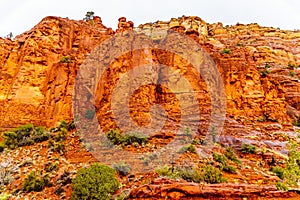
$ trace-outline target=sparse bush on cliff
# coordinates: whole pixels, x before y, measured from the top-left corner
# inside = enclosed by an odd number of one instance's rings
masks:
[[[213,155],[214,160],[224,165],[226,164],[227,166],[227,159],[224,155],[217,153],[213,152],[212,157]]]
[[[213,184],[214,183],[221,183],[226,181],[226,180],[223,176],[222,172],[217,168],[211,165],[204,165],[202,168],[198,169],[198,168],[182,166],[183,167],[174,167],[174,168],[167,166],[162,167],[155,170],[156,173],[163,177],[167,177],[173,179],[181,178],[187,181],[192,182],[196,182],[198,183],[202,181]]]
[[[22,184],[22,186],[23,190],[28,192],[35,191],[41,191],[48,185],[49,181],[49,179],[48,174],[42,175],[42,173],[40,172],[38,173],[34,171],[32,171],[26,176]]]
[[[70,56],[64,56],[60,59],[60,63],[72,63],[72,60]]]
[[[0,152],[4,151],[5,147],[5,146],[4,142],[1,142],[0,145]]]
[[[11,31],[9,34],[8,34],[3,38],[8,38],[12,40],[13,39],[13,35]]]
[[[227,161],[227,157],[225,155],[219,154],[214,152],[213,155],[214,160],[215,160],[221,164],[220,168],[222,168],[220,169],[226,172],[232,173],[236,173],[236,168],[233,166],[229,165],[229,163]]]
[[[187,167],[182,167],[178,169],[178,173],[181,178],[187,181],[192,182],[201,183],[199,182],[203,181],[203,178],[201,174],[199,169],[195,168]]]
[[[106,133],[108,139],[114,144],[117,145],[121,143],[122,139],[122,137],[120,133],[119,129],[113,130],[114,129],[110,129],[107,133],[107,135]]]
[[[281,182],[277,182],[275,185],[277,189],[285,191],[288,191],[289,189],[285,184]]]
[[[87,21],[92,19],[94,15],[94,12],[92,11],[88,11],[85,16],[86,17],[82,19],[86,21]]]
[[[40,142],[48,140],[50,136],[49,132],[44,128],[46,127],[39,126],[34,128],[35,130],[32,135],[32,138],[34,142]]]
[[[192,153],[197,154],[197,151],[194,145],[192,144],[191,144],[187,146],[183,146],[179,151],[179,153]]]
[[[288,63],[288,67],[293,69],[297,68],[296,64]]]
[[[26,146],[34,144],[36,142],[40,142],[48,140],[49,136],[50,136],[48,131],[46,131],[46,129],[42,127],[35,127],[31,124],[24,124],[26,125],[22,125],[15,129],[3,133],[2,136],[4,140],[1,145],[2,146],[9,149],[14,149],[20,146]]]
[[[48,162],[50,163],[46,163],[44,167],[44,169],[46,172],[50,172],[55,171],[58,169],[59,163],[60,162],[54,162],[56,163]]]
[[[238,158],[236,154],[234,152],[232,148],[233,147],[227,147],[226,150],[225,154],[224,154],[227,158],[240,165],[241,163],[241,162]]]
[[[133,144],[143,145],[148,143],[149,138],[145,135],[141,133],[137,132],[132,132],[121,135],[118,129],[114,130],[113,131],[112,129],[107,132],[107,136],[108,138],[113,144],[118,145],[127,146]]]
[[[148,137],[145,135],[139,132],[137,132],[133,131],[135,132],[130,132],[122,135],[121,141],[122,145],[126,145],[124,146],[130,145],[135,143],[139,145],[143,145],[147,143],[148,143]]]
[[[0,193],[0,200],[8,200],[9,199],[11,195],[10,195],[6,193],[2,193],[1,195]]]
[[[272,171],[272,172],[276,174],[276,176],[277,176],[281,179],[285,178],[284,177],[284,169],[281,167],[277,166],[273,168]]]
[[[118,181],[115,176],[116,172],[111,168],[107,166],[95,163],[88,168],[83,168],[79,170],[76,176],[72,181],[72,186],[73,190],[72,197],[73,200],[86,200],[90,199],[107,200],[111,199],[113,193],[117,190],[119,185]]]
[[[281,182],[276,183],[276,187],[281,190],[288,190],[290,186],[291,187],[299,187],[298,184],[300,180],[300,158],[299,145],[295,142],[291,140],[287,143],[287,147],[289,151],[289,155],[287,159],[286,160],[285,168],[283,169],[278,168],[274,169],[273,170],[273,171],[278,177],[282,179]]]
[[[178,174],[177,170],[174,169],[176,168],[172,168],[166,165],[165,166],[156,168],[155,171],[158,174],[162,177],[167,177],[171,179],[179,178],[180,176]]]
[[[61,153],[63,153],[65,149],[65,141],[67,137],[68,129],[67,131],[68,124],[65,120],[61,120],[59,123],[59,125],[57,127],[53,128],[50,130],[51,134],[51,136],[48,142],[48,147],[52,148],[55,151]]]
[[[127,164],[123,161],[121,161],[117,164],[113,164],[113,166],[112,166],[114,170],[115,170],[122,176],[127,176],[131,170],[131,169],[130,165]]]
[[[66,127],[68,131],[74,130],[76,127],[75,120],[72,120],[72,121],[68,123],[67,127]]]
[[[300,117],[298,117],[293,123],[294,126],[299,126],[300,128]]]
[[[204,181],[211,184],[218,183],[226,182],[226,180],[223,176],[222,172],[217,168],[211,165],[204,165],[201,170],[201,174],[203,178]]]
[[[255,154],[257,151],[257,147],[253,145],[244,143],[242,143],[242,147],[241,149],[242,153],[249,154]]]
[[[187,181],[192,182],[196,182],[198,183],[202,181],[203,179],[203,178],[200,173],[200,170],[192,167],[184,167],[186,166],[178,167],[173,167],[173,168],[166,165],[162,167],[156,168],[155,172],[159,174],[162,177],[167,177],[171,179],[176,179],[181,178]]]
[[[271,72],[267,69],[265,69],[261,71],[261,76],[264,77],[265,77]]]
[[[268,69],[272,66],[268,63],[266,63],[263,70],[260,71],[262,77],[266,77],[270,72]]]
[[[295,76],[295,72],[293,71],[289,71],[289,76],[294,77]]]
[[[230,54],[231,52],[231,50],[227,48],[225,48],[221,51],[221,55],[226,54]]]

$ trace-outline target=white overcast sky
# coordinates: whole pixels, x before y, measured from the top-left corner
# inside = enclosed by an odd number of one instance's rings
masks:
[[[76,0],[0,0],[0,36],[4,36],[12,32],[14,36],[29,30],[47,16],[54,16],[67,17],[71,19],[82,19],[85,15],[87,11],[94,11],[96,15],[101,17],[105,26],[109,27],[116,28],[119,17],[124,16],[129,20],[133,21],[136,27],[141,23],[154,22],[158,20],[168,20],[172,17],[188,16],[195,15],[210,23],[217,22],[221,22],[225,25],[229,24],[257,22],[261,25],[290,30],[300,29],[300,0],[146,0],[85,0],[78,1]]]

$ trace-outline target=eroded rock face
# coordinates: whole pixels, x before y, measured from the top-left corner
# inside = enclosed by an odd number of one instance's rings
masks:
[[[16,37],[14,41],[6,39],[1,39],[1,55],[0,59],[1,64],[0,68],[1,76],[0,83],[1,109],[0,111],[1,127],[13,127],[28,122],[47,126],[51,126],[59,120],[64,119],[70,120],[72,117],[72,95],[76,72],[83,61],[93,48],[100,42],[110,37],[114,33],[111,28],[106,28],[101,22],[100,18],[96,17],[93,25],[91,22],[77,21],[56,17],[46,17],[37,25],[29,31]]]
[[[292,69],[300,64],[300,48],[299,44],[300,40],[300,31],[286,31],[268,27],[262,27],[255,23],[247,25],[239,24],[232,26],[227,26],[225,27],[220,23],[215,24],[210,24],[208,27],[209,43],[213,44],[215,47],[226,48],[233,48],[244,49],[249,53],[253,66],[261,71],[270,71],[266,78],[260,79],[260,84],[254,81],[255,87],[262,87],[261,94],[267,103],[262,103],[261,107],[265,110],[264,115],[275,121],[276,115],[274,112],[279,109],[283,113],[286,108],[278,105],[286,104],[299,111],[299,93],[300,89],[299,80],[299,69]],[[258,99],[260,95],[257,89],[251,90],[246,89],[248,92],[253,93],[253,91]],[[239,81],[245,80],[249,83],[249,77],[241,79]],[[251,79],[257,79],[253,75]],[[249,65],[249,58],[246,65]],[[277,120],[282,117],[277,116]],[[261,100],[254,99],[256,102]],[[292,119],[295,115],[291,114]],[[235,71],[237,75],[240,72]],[[269,69],[263,69],[267,67]]]
[[[211,184],[213,185],[205,184],[191,183],[189,182],[172,180],[161,178],[155,180],[148,184],[143,185],[132,190],[130,196],[133,199],[149,199],[153,198],[158,199],[200,199],[214,198],[223,199],[236,199],[245,198],[264,199],[273,198],[275,199],[279,197],[282,198],[297,198],[297,194],[292,192],[287,193],[282,191],[278,191],[275,186],[259,186],[244,184],[234,184],[230,183],[222,184]]]
[[[283,31],[272,28],[262,27],[256,24],[230,26],[225,28],[221,23],[215,24],[208,24],[198,17],[183,17],[164,22],[159,21],[134,27],[132,22],[128,21],[124,17],[119,19],[118,33],[128,30],[143,31],[155,41],[162,34],[155,34],[155,30],[164,31],[171,29],[189,36],[203,46],[213,59],[217,66],[224,81],[227,98],[227,116],[234,118],[243,123],[254,121],[258,118],[265,118],[285,124],[291,121],[290,116],[286,113],[299,113],[300,92],[299,69],[283,68],[289,64],[300,65],[300,51],[299,47],[300,33],[291,31]],[[99,17],[95,17],[93,21],[77,21],[55,17],[46,17],[30,31],[16,37],[14,41],[7,39],[0,39],[0,127],[12,127],[29,122],[39,125],[51,126],[61,119],[69,120],[73,118],[72,99],[75,79],[78,69],[94,47],[115,34],[113,30],[104,26]],[[183,76],[186,70],[188,79],[199,95],[199,107],[202,112],[208,115],[212,112],[210,108],[210,96],[204,80],[192,78],[192,66],[188,67],[189,63],[169,53],[154,51],[150,52],[153,61],[178,69]],[[105,83],[106,90],[100,92],[98,108],[101,112],[107,112],[105,103],[110,99],[101,100],[101,96],[108,97],[119,77],[133,67],[133,54],[128,54],[117,60],[112,66],[114,73],[108,74]],[[132,118],[141,119],[140,123],[147,123],[149,116],[148,106],[157,101],[157,95],[146,95],[156,91],[151,86],[142,88],[141,94],[136,94],[142,101],[134,101],[131,114]],[[180,113],[176,111],[175,100],[167,106],[174,119]],[[101,122],[108,128],[114,128],[113,116],[108,116],[106,121]],[[270,73],[264,77],[260,74],[267,62],[271,66]],[[140,52],[139,64],[150,57],[144,52]],[[229,54],[222,53],[225,47],[231,50]],[[90,97],[85,93],[82,97],[89,101]],[[159,75],[163,77],[165,73],[163,68]],[[293,77],[288,74],[291,69],[294,73]],[[147,107],[145,110],[137,108]],[[205,116],[203,121],[208,121]],[[153,69],[156,73],[158,69]],[[168,92],[164,92],[166,96]]]

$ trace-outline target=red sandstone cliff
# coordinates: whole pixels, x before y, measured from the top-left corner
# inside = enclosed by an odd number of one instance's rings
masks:
[[[149,33],[156,28],[167,30],[171,29],[185,34],[200,44],[214,60],[220,73],[225,86],[227,102],[225,136],[220,139],[221,145],[239,143],[249,139],[259,146],[268,149],[264,155],[241,155],[245,167],[240,168],[240,174],[226,174],[231,183],[212,186],[158,179],[151,174],[148,182],[147,174],[137,175],[137,183],[133,183],[132,198],[157,198],[161,197],[194,198],[193,196],[230,198],[234,194],[238,197],[246,196],[255,198],[288,197],[297,195],[295,194],[280,192],[273,185],[278,179],[268,172],[268,163],[273,156],[280,161],[284,157],[276,151],[277,144],[284,141],[281,135],[272,131],[292,130],[291,121],[300,116],[300,83],[299,78],[300,50],[300,31],[285,31],[267,27],[262,27],[256,24],[228,26],[224,27],[221,23],[209,24],[198,17],[183,17],[165,22],[160,21],[134,27],[133,23],[121,17],[116,32],[104,26],[98,16],[92,21],[78,21],[55,17],[47,17],[29,31],[18,36],[13,40],[0,38],[0,128],[10,128],[28,122],[38,125],[52,126],[61,119],[71,120],[73,116],[72,101],[76,76],[82,64],[94,48],[107,39],[127,30],[143,31]],[[192,68],[191,64],[177,55],[158,50],[145,53],[141,51],[125,54],[115,60],[105,78],[105,90],[97,90],[97,115],[102,117],[100,123],[107,129],[116,127],[113,116],[109,114],[111,94],[122,73],[128,71],[137,64],[144,64],[150,55],[153,62],[173,67],[188,79],[197,95],[201,114],[201,125],[206,126],[212,111],[209,91],[206,84]],[[149,108],[156,103],[160,103],[166,110],[171,119],[170,123],[179,123],[177,119],[180,113],[180,106],[177,100],[166,87],[161,87],[158,95],[157,87],[149,85],[140,88],[131,99],[131,116],[140,126],[149,123]],[[74,176],[79,168],[83,167],[83,163],[96,161],[89,152],[83,151],[78,137],[71,133],[67,140],[68,144],[65,155],[60,157],[60,171],[56,176],[68,169]],[[30,168],[41,168],[50,160],[60,155],[54,154],[53,158],[47,152],[47,143],[18,149],[7,154],[1,154],[1,159],[13,158],[15,163],[20,164],[27,158],[34,160],[35,165]],[[53,200],[61,197],[54,194],[55,187],[48,187],[41,193],[35,194],[37,198],[43,199],[53,195]],[[169,73],[168,68],[162,68],[159,74],[162,79]],[[87,101],[91,100],[87,91],[83,91],[81,98]],[[21,177],[24,177],[29,168],[23,165]],[[20,180],[16,180],[10,187],[10,192],[15,185],[20,187]],[[70,197],[70,188],[67,184],[65,196]],[[158,72],[154,67],[151,72]],[[226,49],[231,52],[222,53]],[[180,76],[173,79],[180,80]],[[199,190],[200,186],[206,190]],[[147,184],[142,185],[146,179]],[[258,165],[263,165],[258,170]]]
[[[300,61],[300,51],[299,46],[300,32],[284,31],[272,28],[262,27],[256,24],[228,26],[224,27],[220,24],[208,24],[197,17],[183,17],[177,19],[173,19],[169,22],[157,22],[153,24],[140,25],[136,30],[149,30],[154,27],[166,29],[173,29],[185,33],[200,43],[209,53],[215,61],[224,80],[227,97],[227,116],[240,120],[246,118],[251,121],[264,117],[284,124],[290,122],[290,117],[286,114],[289,110],[292,116],[299,113],[299,94],[300,86],[298,74],[300,70],[288,68],[288,64],[299,65]],[[0,127],[14,127],[19,124],[23,124],[30,121],[36,124],[50,126],[59,120],[63,118],[68,120],[72,118],[72,96],[75,76],[80,66],[92,49],[106,39],[115,35],[113,30],[104,26],[99,17],[95,18],[93,23],[82,21],[77,21],[56,17],[46,17],[37,25],[29,31],[16,37],[13,41],[6,39],[0,39],[0,74],[1,78],[0,91],[1,96]],[[133,28],[133,23],[121,17],[118,32]],[[261,72],[267,62],[271,66],[269,74],[265,77],[261,77]],[[70,57],[70,63],[59,62],[64,57]],[[230,49],[230,54],[220,54],[224,48]],[[124,65],[122,59],[115,66],[120,67]],[[293,71],[293,76],[289,76],[289,71]]]

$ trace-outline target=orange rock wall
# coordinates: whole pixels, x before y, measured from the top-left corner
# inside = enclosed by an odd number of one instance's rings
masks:
[[[227,96],[227,115],[245,123],[264,117],[284,123],[289,123],[291,118],[287,114],[287,108],[291,109],[296,112],[300,110],[300,94],[299,69],[293,69],[288,68],[289,63],[298,66],[300,62],[300,32],[284,31],[272,28],[262,27],[256,24],[228,26],[224,27],[221,23],[215,24],[208,24],[198,17],[182,17],[177,19],[173,19],[169,22],[160,22],[145,24],[133,29],[133,23],[120,17],[118,33],[129,29],[150,31],[154,28],[172,29],[186,34],[198,42],[205,48],[215,61],[223,78]],[[72,101],[75,77],[79,67],[95,46],[115,34],[113,30],[104,26],[99,17],[95,17],[93,21],[78,21],[55,17],[47,17],[29,31],[18,36],[12,41],[8,39],[0,39],[0,127],[7,128],[30,122],[39,125],[52,126],[61,119],[70,120],[73,116]],[[270,72],[266,77],[261,77],[261,71],[267,62],[271,65]],[[200,80],[195,80],[195,85],[199,85],[199,90],[203,91],[204,97],[209,99],[209,95]],[[116,70],[121,69],[126,61],[126,57],[124,60],[120,59],[119,63],[115,63]],[[225,48],[231,49],[231,54],[223,54],[219,53]],[[70,63],[61,62],[62,57],[70,57]],[[147,115],[133,111],[132,117]],[[113,80],[117,80],[118,73],[110,75]],[[291,70],[296,74],[292,77],[288,75]],[[210,107],[203,100],[202,107]],[[159,61],[159,56],[154,53],[154,57]],[[166,61],[174,65],[179,63]],[[136,105],[137,108],[144,105]]]

